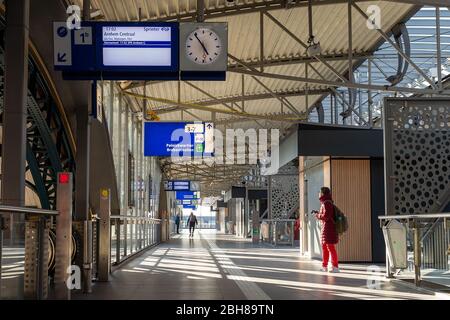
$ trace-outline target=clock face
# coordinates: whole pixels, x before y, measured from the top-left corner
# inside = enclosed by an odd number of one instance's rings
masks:
[[[186,40],[186,54],[191,61],[200,65],[205,65],[210,64],[217,60],[220,55],[222,50],[222,46],[221,41],[219,37],[215,32],[208,28],[201,27],[197,29],[190,33]]]

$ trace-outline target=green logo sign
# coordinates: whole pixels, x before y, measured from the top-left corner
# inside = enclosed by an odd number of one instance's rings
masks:
[[[199,143],[201,144],[195,144],[195,152],[201,153],[201,151],[202,153],[204,149],[203,144]]]

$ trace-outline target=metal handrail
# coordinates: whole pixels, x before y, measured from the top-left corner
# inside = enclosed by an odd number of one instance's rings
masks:
[[[422,263],[422,247],[424,243],[425,238],[434,230],[436,225],[438,221],[443,221],[444,225],[449,218],[450,220],[450,213],[447,212],[443,213],[418,214],[406,215],[395,215],[379,216],[380,224],[383,225],[385,221],[392,220],[406,220],[406,222],[413,231],[413,242],[414,264],[414,272],[415,276],[414,281],[417,287],[420,285],[421,277],[421,273],[420,271]],[[423,227],[419,222],[419,220],[431,220],[435,220],[430,228],[426,231],[424,235],[421,235],[421,230]],[[392,275],[388,266],[388,276]],[[445,258],[446,261],[449,258]]]
[[[297,220],[295,219],[262,219],[261,222],[271,222],[273,221],[276,222],[274,221],[279,222],[294,222]]]
[[[116,256],[114,264],[116,266],[142,251],[161,242],[160,235],[162,224],[162,219],[140,216],[118,215],[110,215],[111,225],[115,226],[114,236],[111,232],[111,242],[116,241],[115,246],[111,246],[112,256]],[[132,229],[129,235],[126,227],[132,225],[139,226],[143,229],[133,231]],[[137,246],[133,247],[133,241],[137,241],[140,243],[138,248]],[[137,237],[133,238],[133,233]],[[122,224],[124,229],[121,228]]]
[[[423,242],[428,236],[428,235],[432,234],[432,233],[440,223],[441,222],[441,218],[437,218],[434,222],[422,236],[421,238],[421,242]],[[444,220],[445,222],[445,217]]]
[[[273,241],[273,243],[276,247],[278,243],[277,239],[277,235],[275,234],[277,230],[277,224],[285,222],[288,223],[290,230],[290,242],[293,247],[294,245],[294,225],[296,220],[294,219],[263,219],[262,221],[261,219],[261,224],[266,223],[273,226],[272,231],[269,230],[270,237],[269,237],[271,244]]]
[[[12,214],[18,214],[37,215],[37,236],[33,237],[38,247],[36,256],[38,261],[41,262],[48,258],[44,252],[44,245],[48,240],[48,229],[46,235],[45,231],[46,227],[45,226],[46,220],[48,221],[50,217],[58,216],[59,212],[55,210],[51,210],[28,207],[23,207],[4,205],[0,205],[0,212],[5,215]],[[38,267],[36,271],[31,271],[35,273],[36,280],[34,284],[33,294],[36,294],[36,298],[40,300],[45,297],[43,286],[47,279],[47,268]],[[5,217],[0,215],[0,260],[2,255],[3,245],[3,234],[5,227]],[[24,245],[25,253],[25,259],[27,259],[27,251],[32,250],[32,255],[34,250],[34,245],[29,247],[32,249],[27,248],[27,245]],[[1,275],[1,269],[0,271],[0,277]]]
[[[381,220],[403,219],[409,220],[412,219],[423,219],[444,218],[450,218],[450,213],[432,213],[428,214],[423,214],[403,215],[395,215],[379,216],[378,219]]]
[[[263,219],[267,214],[268,216],[268,208],[266,208],[266,209],[262,215],[261,214],[261,219]]]
[[[160,219],[148,217],[133,216],[117,215],[112,215],[111,214],[110,219],[114,219],[131,220],[139,220],[152,221],[161,222],[162,220]]]
[[[54,210],[41,209],[37,208],[25,207],[18,207],[14,206],[0,205],[0,212],[7,213],[16,213],[35,214],[53,216],[54,216],[58,215],[58,211]]]

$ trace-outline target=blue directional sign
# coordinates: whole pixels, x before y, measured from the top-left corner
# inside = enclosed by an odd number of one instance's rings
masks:
[[[171,156],[178,157],[190,157],[194,156],[199,157],[212,156],[214,151],[214,123],[192,122],[144,122],[144,156],[156,156],[167,157]]]
[[[192,200],[176,200],[176,204],[179,205],[183,205],[183,206],[187,205],[191,206],[198,205],[199,201],[198,199],[194,199]]]
[[[191,185],[189,180],[167,180],[169,181],[164,181],[164,190],[167,191],[190,191],[190,185]]]
[[[199,204],[200,200],[200,192],[190,191],[177,191],[176,194],[176,204],[178,205],[182,205],[184,209],[185,208],[190,208],[195,209],[195,207]]]
[[[176,199],[179,200],[189,200],[198,199],[200,198],[200,194],[199,192],[189,191],[177,191],[176,194]]]

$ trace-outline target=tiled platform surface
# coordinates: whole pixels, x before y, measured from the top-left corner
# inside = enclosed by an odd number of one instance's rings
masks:
[[[148,251],[114,271],[109,282],[93,284],[93,293],[88,295],[82,294],[73,294],[71,299],[186,299],[190,300],[205,299],[228,299],[232,300],[255,299],[417,299],[436,299],[435,296],[389,281],[383,277],[383,268],[373,271],[368,265],[352,264],[341,265],[341,273],[332,274],[319,271],[320,262],[301,258],[297,249],[287,248],[273,248],[265,246],[254,246],[250,241],[237,239],[232,236],[220,234],[209,230],[201,230],[191,239],[184,233]]]

